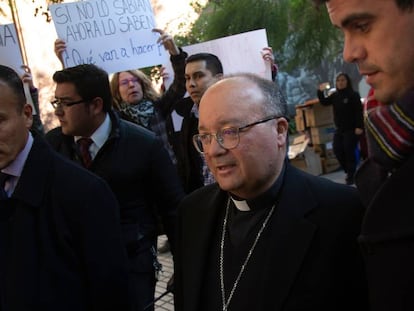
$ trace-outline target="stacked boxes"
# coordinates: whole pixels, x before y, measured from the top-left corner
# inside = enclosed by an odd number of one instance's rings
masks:
[[[322,174],[322,165],[320,156],[312,148],[308,146],[309,142],[309,138],[306,137],[306,135],[300,135],[293,139],[289,146],[288,156],[291,164],[296,167],[309,173],[314,175],[318,175]]]
[[[335,156],[333,149],[333,145],[332,141],[327,143],[321,144],[317,144],[313,145],[313,148],[316,153],[321,157],[321,162],[322,170],[324,174],[332,172],[337,170],[341,167],[338,161]]]
[[[313,147],[313,151],[318,155],[320,159],[322,172],[327,173],[337,170],[339,168],[339,164],[333,152],[332,143],[335,131],[335,127],[333,123],[333,113],[332,106],[324,106],[320,104],[318,99],[314,99],[305,102],[303,105],[296,106],[296,115],[295,119],[296,123],[296,127],[298,131],[304,133],[309,139],[309,144]]]
[[[305,131],[306,128],[305,123],[305,111],[304,109],[296,108],[296,112],[295,119],[296,129],[298,132]]]
[[[322,144],[333,141],[333,136],[335,132],[335,127],[331,124],[327,124],[329,125],[325,125],[316,127],[311,127],[310,129],[311,137],[311,141],[313,145],[320,144]]]

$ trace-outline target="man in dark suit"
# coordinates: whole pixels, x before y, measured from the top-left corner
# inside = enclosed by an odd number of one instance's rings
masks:
[[[217,183],[197,190],[184,199],[180,206],[175,267],[175,307],[177,311],[214,310],[345,310],[367,310],[367,297],[362,260],[356,240],[359,231],[363,210],[355,188],[334,183],[324,178],[312,176],[293,167],[286,160],[288,122],[286,118],[287,107],[281,103],[277,85],[254,75],[244,74],[223,79],[209,88],[204,95],[200,104],[199,134],[194,136],[194,142],[198,151],[203,153]]]
[[[115,198],[108,186],[104,181],[56,154],[40,136],[29,131],[32,124],[32,107],[27,104],[22,83],[16,72],[5,66],[0,65],[0,201],[0,310],[26,311],[65,310],[128,310],[127,256],[122,244],[118,206]]]
[[[112,99],[107,72],[95,66],[84,64],[56,72],[53,77],[56,84],[54,107],[61,126],[52,130],[46,134],[46,138],[57,151],[77,163],[86,167],[92,172],[106,180],[114,193],[120,206],[121,226],[125,247],[128,253],[130,268],[130,285],[134,301],[134,310],[142,311],[145,307],[153,302],[156,282],[156,274],[159,270],[159,264],[156,257],[157,223],[159,215],[170,242],[174,246],[174,238],[176,215],[176,209],[184,194],[176,171],[166,150],[155,134],[137,125],[121,119],[111,109]],[[83,141],[89,141],[89,145],[84,148]]]

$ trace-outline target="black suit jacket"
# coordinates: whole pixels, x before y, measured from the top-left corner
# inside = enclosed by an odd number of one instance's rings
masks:
[[[157,235],[157,216],[160,216],[164,228],[170,242],[174,245],[175,224],[177,207],[184,195],[177,173],[165,149],[153,133],[137,125],[121,119],[111,112],[112,129],[110,135],[95,157],[89,170],[101,177],[106,181],[117,198],[120,208],[122,228],[126,245],[133,260],[131,269],[136,272],[153,272],[153,256],[150,251],[150,247],[156,243]],[[80,163],[80,156],[73,137],[63,134],[60,127],[50,130],[45,136],[48,141],[57,152],[74,161]],[[128,245],[134,246],[139,237],[138,250]],[[142,260],[135,260],[138,252]]]
[[[177,161],[177,170],[184,189],[186,193],[189,193],[203,186],[204,186],[204,178],[202,174],[202,169],[203,163],[200,155],[193,145],[192,139],[193,135],[198,134],[198,118],[192,113],[192,109],[195,104],[189,96],[174,103],[171,108],[171,113],[173,109],[183,118],[180,132],[175,132],[171,119],[167,123],[167,129],[171,145],[173,146]]]
[[[1,203],[1,261],[2,276],[1,281],[4,310],[22,311],[91,310],[128,310],[127,257],[122,244],[119,220],[119,210],[115,197],[104,181],[56,154],[41,137],[36,137],[15,190],[10,199]],[[11,215],[5,215],[6,205]]]
[[[288,165],[278,207],[270,222],[272,243],[268,245],[268,256],[262,260],[266,276],[264,280],[265,298],[257,301],[257,310],[367,310],[367,290],[362,260],[356,239],[360,230],[363,209],[358,196],[354,188],[334,183],[326,179],[309,175]],[[200,300],[206,266],[213,263],[207,261],[210,250],[211,240],[219,228],[216,224],[221,222],[228,194],[219,189],[217,183],[195,191],[182,202],[179,211],[179,229],[175,259],[175,311],[194,311],[200,308]]]
[[[414,157],[412,154],[405,163],[376,188],[376,192],[369,202],[362,226],[360,241],[365,261],[370,294],[371,309],[377,311],[387,311],[414,310],[414,213],[412,180],[414,173]],[[369,159],[361,167],[357,175],[357,184],[362,194],[369,196],[371,187],[360,183],[374,183],[381,178],[374,173],[378,170],[371,171],[373,163]],[[371,180],[376,176],[378,180]]]

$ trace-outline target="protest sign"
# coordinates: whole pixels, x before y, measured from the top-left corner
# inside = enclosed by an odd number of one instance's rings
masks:
[[[197,53],[210,53],[216,55],[220,60],[222,62],[224,74],[231,74],[243,72],[255,73],[264,78],[271,79],[271,69],[269,64],[264,61],[261,52],[264,47],[268,47],[268,42],[265,28],[258,30],[247,32],[201,43],[182,47],[190,56]],[[171,64],[167,61],[164,65],[169,75],[172,76],[173,72]],[[172,79],[167,82],[171,83]]]
[[[104,69],[109,73],[152,66],[164,63],[168,57],[164,47],[156,42],[160,35],[151,31],[156,25],[150,0],[90,0],[70,3],[49,5],[50,10],[58,36],[66,42],[67,48],[63,55],[65,66],[70,67],[80,64],[89,63],[94,64]]]
[[[20,74],[21,74],[25,71],[22,68],[23,62],[16,31],[14,24],[6,24],[4,25],[0,25],[0,64],[10,67]]]
[[[23,61],[15,26],[14,24],[7,24],[3,25],[0,25],[0,64],[7,66],[15,70],[19,75],[23,75],[25,71],[22,67]],[[24,89],[26,97],[28,103],[32,105],[33,110],[33,114],[36,114],[31,96],[30,95],[29,86],[26,84],[24,84]]]

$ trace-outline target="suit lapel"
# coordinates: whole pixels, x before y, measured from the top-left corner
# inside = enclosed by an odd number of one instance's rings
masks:
[[[209,252],[212,240],[218,227],[217,223],[220,219],[221,212],[225,205],[227,194],[219,190],[217,185],[211,187],[204,197],[204,202],[192,202],[195,206],[188,207],[186,216],[183,223],[185,227],[183,239],[184,252],[183,259],[183,271],[184,269],[183,280],[184,284],[191,284],[191,287],[184,288],[185,306],[184,310],[198,310],[197,302],[200,302],[200,295],[202,288],[202,282],[209,256]],[[201,223],[196,219],[202,219]]]
[[[12,196],[14,198],[21,202],[24,202],[27,206],[38,207],[40,206],[45,192],[48,186],[48,182],[47,182],[50,166],[44,165],[39,165],[39,163],[47,163],[51,166],[51,150],[44,140],[36,135],[34,135],[34,140],[31,151],[30,151],[22,172],[22,175],[17,183],[16,188]],[[36,183],[32,182],[36,179]]]
[[[265,270],[264,274],[265,278],[264,309],[281,310],[300,269],[308,249],[312,241],[316,226],[305,218],[306,214],[318,204],[302,178],[295,169],[288,166],[286,172],[284,184],[280,194],[279,205],[272,220],[272,230],[270,240],[269,253],[266,257]],[[300,195],[298,195],[298,189],[300,189]]]

